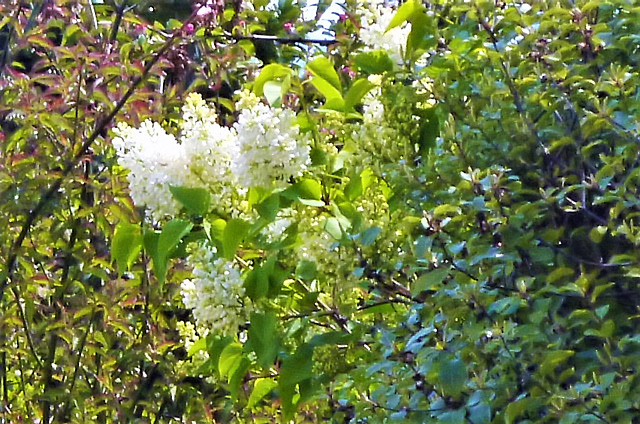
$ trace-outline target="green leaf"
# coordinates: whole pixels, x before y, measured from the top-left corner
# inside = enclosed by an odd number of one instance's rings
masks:
[[[362,234],[361,242],[363,246],[369,246],[374,243],[377,237],[378,237],[382,230],[381,228],[377,226],[373,226],[364,231]]]
[[[281,103],[282,95],[283,95],[282,90],[283,87],[281,82],[275,81],[267,81],[263,87],[264,96],[265,96],[269,104],[273,107],[279,107]]]
[[[440,424],[465,424],[465,417],[466,413],[464,409],[460,409],[455,411],[449,411],[445,412],[438,416],[437,422]]]
[[[525,412],[531,408],[536,406],[540,401],[539,399],[534,399],[530,397],[526,397],[518,400],[514,402],[509,403],[505,411],[505,424],[513,424],[517,418],[521,416]]]
[[[317,267],[315,262],[307,260],[302,260],[297,265],[295,273],[297,277],[305,281],[311,281],[316,278],[317,272]]]
[[[207,349],[207,341],[205,337],[201,337],[203,338],[198,339],[189,349],[187,353],[189,357],[191,357],[195,354],[199,352]]]
[[[342,239],[343,232],[340,223],[338,219],[334,217],[330,217],[326,220],[324,228],[334,239],[338,240]]]
[[[446,279],[449,274],[449,269],[437,269],[426,273],[420,276],[411,287],[411,293],[415,296],[424,291],[430,290],[441,285],[444,280]]]
[[[592,229],[589,234],[589,238],[595,243],[598,244],[602,241],[608,230],[609,229],[605,226],[599,226],[592,228]]]
[[[321,184],[316,180],[307,178],[298,182],[281,193],[282,196],[290,200],[298,200],[303,199],[308,200],[321,201],[323,192]],[[320,204],[324,206],[324,203]]]
[[[355,56],[354,61],[357,68],[370,74],[381,74],[392,71],[394,67],[394,63],[390,58],[385,50],[376,50],[358,54]]]
[[[278,382],[279,386],[291,386],[313,377],[312,367],[313,363],[312,359],[313,353],[313,347],[308,344],[302,344],[294,354],[283,359],[280,371],[280,376]]]
[[[231,395],[231,401],[236,402],[241,387],[245,380],[245,377],[251,366],[251,362],[246,356],[242,356],[237,366],[233,370],[232,374],[228,378],[229,387],[229,391]]]
[[[436,139],[439,135],[440,130],[439,127],[439,121],[434,107],[421,111],[420,116],[421,117],[420,124],[420,134],[418,142],[419,151],[422,156],[427,155],[431,149],[435,147],[435,143]]]
[[[455,359],[446,361],[440,365],[439,380],[440,384],[445,395],[452,396],[456,396],[460,394],[468,377],[466,365],[459,359]]]
[[[204,215],[209,211],[211,198],[209,191],[202,188],[192,188],[173,186],[169,186],[170,190],[174,198],[183,205],[188,212],[199,215]]]
[[[542,375],[549,375],[555,371],[556,367],[564,362],[575,354],[575,352],[571,350],[560,350],[556,351],[553,351],[547,354],[544,360],[540,366],[540,371]]]
[[[254,267],[245,278],[244,285],[247,296],[254,301],[256,301],[266,296],[272,297],[278,294],[283,283],[289,274],[287,270],[279,266],[276,257],[272,256],[261,264]]]
[[[335,110],[340,110],[344,109],[344,101],[341,92],[332,85],[327,81],[321,78],[315,77],[310,80],[311,84],[324,96],[327,102],[324,106],[325,108]]]
[[[475,424],[489,424],[491,421],[491,407],[488,402],[483,402],[473,406],[468,407],[469,415],[469,419]]]
[[[287,357],[282,360],[278,382],[278,391],[282,400],[283,415],[288,419],[295,411],[296,404],[294,404],[295,387],[298,385],[304,386],[304,381],[309,380],[314,377],[313,370],[313,347],[307,344],[300,346],[294,354]]]
[[[273,221],[277,216],[277,214],[280,208],[280,195],[277,193],[269,196],[256,206],[256,210],[257,210],[261,217],[269,221]]]
[[[253,389],[250,396],[248,400],[247,407],[252,408],[262,399],[276,387],[277,383],[274,379],[270,378],[260,378],[255,381]]]
[[[176,248],[183,237],[191,231],[193,224],[183,220],[177,219],[173,219],[167,223],[159,234],[155,232],[147,232],[144,239],[145,247],[152,258],[154,271],[158,280],[161,282],[165,280],[168,264],[168,259],[171,252]]]
[[[260,97],[264,95],[264,88],[265,84],[269,81],[276,80],[281,80],[287,77],[290,77],[293,72],[291,68],[278,64],[273,63],[263,67],[260,73],[256,79],[253,86],[253,90],[256,95]]]
[[[328,82],[337,92],[341,98],[342,87],[340,79],[331,62],[329,59],[323,56],[320,56],[307,64],[307,69],[316,77]]]
[[[277,328],[277,319],[274,313],[270,312],[264,313],[252,313],[250,319],[250,326],[248,333],[247,347],[256,353],[257,357],[257,364],[262,367],[268,367],[272,365],[275,360],[279,346]]]
[[[252,225],[241,219],[230,219],[227,223],[224,229],[222,242],[223,244],[224,257],[229,260],[233,259],[234,256],[238,247],[246,237]]]
[[[161,261],[166,260],[173,249],[175,249],[184,236],[190,232],[193,226],[190,222],[178,219],[173,219],[166,224],[163,228],[158,239],[158,243],[157,247],[158,257]]]
[[[140,226],[121,221],[117,226],[115,230],[111,245],[111,254],[113,259],[115,259],[119,274],[128,271],[136,258],[139,254],[142,247],[143,240]]]
[[[256,301],[266,296],[269,289],[269,278],[268,271],[261,266],[255,266],[246,276],[244,282],[244,287],[246,291],[246,295],[253,301]]]
[[[344,98],[344,106],[346,111],[349,111],[359,104],[364,96],[376,86],[366,78],[362,78],[355,81],[346,94]]]
[[[408,21],[410,21],[414,14],[418,13],[422,13],[422,5],[418,1],[414,0],[408,0],[401,5],[396,12],[386,29],[385,32],[387,32],[392,29],[399,26]]]
[[[243,348],[241,344],[235,342],[229,344],[225,346],[220,355],[218,362],[218,370],[221,377],[231,377],[233,373],[240,364],[241,360],[243,356]]]
[[[547,281],[550,285],[567,277],[573,276],[575,272],[573,268],[562,267],[556,269],[550,273],[547,277]]]
[[[418,10],[411,16],[411,22],[412,24],[410,33],[407,40],[406,48],[410,59],[416,59],[421,56],[423,51],[429,47],[430,47],[428,41],[432,39],[432,44],[435,44],[435,36],[427,37],[434,29],[434,25],[432,19],[426,14],[424,10]]]

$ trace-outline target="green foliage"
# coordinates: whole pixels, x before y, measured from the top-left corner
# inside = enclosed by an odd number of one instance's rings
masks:
[[[0,166],[1,254],[0,419],[9,422],[269,422],[530,423],[635,423],[639,414],[638,278],[640,274],[638,194],[638,37],[640,13],[633,3],[619,0],[562,2],[401,2],[386,30],[408,29],[400,60],[390,51],[361,45],[357,5],[347,1],[345,18],[332,24],[338,39],[324,49],[304,49],[299,41],[252,38],[253,33],[281,38],[305,37],[317,23],[300,21],[301,9],[296,2],[254,2],[254,8],[241,10],[230,3],[188,28],[174,18],[148,24],[132,10],[95,2],[4,2],[0,8],[1,159]],[[225,214],[207,189],[171,185],[170,192],[183,208],[178,217],[151,221],[129,198],[125,172],[110,143],[111,110],[130,91],[115,119],[137,125],[150,117],[176,134],[183,91],[199,91],[215,106],[221,125],[237,122],[232,92],[247,86],[272,106],[294,109],[303,135],[311,140],[312,162],[302,177],[283,182],[285,188],[245,190],[241,212]],[[178,294],[186,280],[200,278],[185,267],[185,261],[202,242],[211,245],[214,257],[237,265],[245,292],[237,305],[250,317],[232,334],[207,333]],[[284,217],[292,222],[276,238],[268,232]]]

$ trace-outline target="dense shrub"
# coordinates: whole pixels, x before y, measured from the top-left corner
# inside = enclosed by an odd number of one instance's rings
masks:
[[[5,421],[273,422],[415,422],[472,423],[579,422],[634,423],[640,415],[638,388],[638,216],[637,37],[640,17],[633,1],[589,2],[403,2],[398,8],[381,2],[346,2],[337,16],[308,16],[295,2],[201,3],[190,17],[147,26],[127,8],[48,2],[29,8],[18,2],[5,6],[1,107],[4,139],[0,181],[3,226],[1,393]],[[330,38],[310,32],[319,24],[330,26]]]

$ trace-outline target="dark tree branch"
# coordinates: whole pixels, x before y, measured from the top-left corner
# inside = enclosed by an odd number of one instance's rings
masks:
[[[237,41],[245,40],[256,41],[271,41],[283,44],[299,44],[297,43],[306,44],[331,45],[339,41],[335,39],[309,39],[301,37],[280,37],[268,35],[255,34],[249,35],[237,35],[226,33],[225,34],[213,35],[213,38],[224,39],[229,39]]]

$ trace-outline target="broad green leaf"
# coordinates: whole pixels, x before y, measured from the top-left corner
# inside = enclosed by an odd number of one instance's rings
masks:
[[[199,215],[204,215],[209,211],[211,198],[210,191],[202,188],[192,188],[173,186],[169,186],[170,190],[174,198],[183,205],[188,212]]]
[[[191,230],[194,225],[187,221],[178,219],[174,219],[165,224],[158,239],[157,251],[159,260],[166,260],[173,249],[175,249],[185,235],[186,236]]]
[[[547,277],[547,283],[552,284],[558,281],[565,279],[566,277],[573,276],[575,272],[573,268],[561,267],[563,268],[558,268],[551,272]]]
[[[537,403],[539,403],[539,399],[534,399],[530,397],[526,397],[510,403],[507,406],[505,412],[505,424],[514,424],[517,418],[521,416],[531,408],[536,406]]]
[[[263,67],[260,73],[256,79],[254,83],[253,88],[254,93],[258,96],[264,96],[264,88],[265,84],[269,81],[276,80],[281,80],[287,77],[290,77],[292,73],[292,69],[283,65],[279,64],[272,63],[267,65]]]
[[[313,179],[307,178],[298,182],[281,193],[282,196],[291,200],[298,200],[302,199],[320,201],[323,193],[322,186],[319,182]]]
[[[598,244],[602,241],[608,230],[609,229],[605,226],[599,226],[592,228],[589,234],[589,238],[595,243]]]
[[[163,282],[166,276],[168,264],[169,255],[178,245],[184,236],[188,234],[194,225],[184,220],[174,219],[165,224],[165,225],[160,233],[150,231],[145,233],[144,240],[145,248],[152,258],[154,271],[159,282]]]
[[[313,363],[312,359],[313,353],[313,347],[307,344],[304,344],[293,354],[283,359],[278,382],[279,386],[291,386],[301,382],[314,376],[312,369]]]
[[[468,407],[469,419],[475,424],[489,424],[491,421],[491,407],[488,402],[484,401],[476,405]]]
[[[439,121],[434,107],[420,112],[420,136],[418,144],[420,154],[424,156],[429,153],[431,149],[435,147],[435,143],[436,139],[439,135]]]
[[[376,86],[366,78],[362,78],[357,80],[356,80],[347,92],[344,98],[344,106],[346,111],[351,110],[360,103],[363,97]]]
[[[280,208],[280,195],[277,193],[269,196],[256,206],[256,210],[257,210],[261,217],[269,221],[273,221],[277,216],[277,214]]]
[[[376,50],[362,53],[355,56],[354,61],[357,68],[370,74],[383,74],[392,71],[394,67],[394,63],[390,58],[385,50]]]
[[[187,355],[190,357],[199,352],[207,349],[207,341],[205,337],[203,337],[199,339],[189,348]]]
[[[276,256],[271,256],[261,264],[254,267],[245,278],[244,285],[246,291],[246,295],[254,301],[256,301],[266,296],[270,297],[277,296],[284,281],[289,275],[288,271],[278,265]]]
[[[447,360],[440,365],[439,380],[443,393],[449,396],[455,396],[459,395],[464,387],[468,375],[465,363],[459,359],[452,360]]]
[[[235,218],[228,221],[224,229],[223,237],[222,244],[223,242],[224,257],[229,260],[233,259],[234,256],[238,247],[246,237],[252,225],[241,219],[235,219]]]
[[[140,226],[121,221],[117,226],[115,230],[111,246],[111,254],[113,259],[115,259],[118,270],[120,274],[129,270],[131,266],[140,252],[143,240]]]
[[[233,368],[232,374],[228,378],[229,387],[229,391],[231,395],[231,401],[236,403],[242,384],[244,383],[245,377],[247,373],[251,367],[251,362],[246,356],[242,356],[237,366]]]
[[[251,300],[256,301],[266,296],[269,289],[269,278],[268,271],[261,266],[255,266],[246,276],[244,282],[244,287],[246,291],[246,294]]]
[[[323,80],[330,84],[337,92],[341,98],[342,86],[339,77],[331,61],[327,58],[323,56],[319,56],[307,64],[307,68],[314,76]]]
[[[465,424],[465,418],[466,412],[463,408],[455,411],[449,411],[445,412],[438,416],[437,422],[440,424]]]
[[[263,87],[264,96],[265,96],[269,104],[273,107],[279,107],[281,103],[282,95],[282,89],[283,87],[281,82],[277,81],[267,81]]]
[[[342,240],[343,231],[341,227],[340,223],[338,219],[334,217],[330,217],[326,220],[324,228],[334,239],[338,240]]]
[[[247,407],[252,408],[270,392],[277,386],[277,382],[271,378],[260,378],[256,380],[250,396],[248,400]]]
[[[415,296],[424,291],[433,289],[440,286],[449,274],[450,270],[443,268],[441,269],[437,269],[426,273],[420,276],[411,287],[411,293]]]
[[[297,277],[305,281],[312,281],[316,277],[317,273],[317,267],[315,262],[307,260],[302,260],[297,265],[295,273]]]
[[[401,25],[406,22],[411,20],[414,14],[419,13],[423,13],[423,6],[416,0],[408,0],[401,5],[396,12],[386,29],[385,32],[387,32],[392,29]]]
[[[364,231],[362,234],[361,242],[363,246],[369,246],[374,243],[377,237],[378,237],[382,230],[381,228],[377,226],[373,226]]]
[[[544,375],[548,375],[555,371],[556,367],[564,362],[576,353],[572,350],[559,350],[557,351],[553,351],[547,354],[544,360],[540,366],[540,372]]]
[[[281,397],[283,413],[286,418],[290,418],[295,411],[296,406],[298,402],[294,402],[294,396],[296,392],[296,386],[301,386],[301,390],[305,386],[304,382],[313,378],[313,347],[307,344],[300,346],[296,352],[282,360],[278,382],[278,391]]]
[[[233,373],[240,364],[241,360],[243,356],[243,348],[241,344],[235,342],[229,344],[225,346],[220,355],[218,362],[218,370],[222,378],[231,377]]]
[[[275,360],[279,346],[277,328],[277,319],[274,313],[267,312],[265,313],[252,313],[250,319],[250,325],[248,333],[247,347],[255,352],[257,356],[257,364],[262,367],[268,367],[272,365]]]
[[[327,81],[321,78],[315,77],[310,80],[311,84],[324,96],[327,101],[324,107],[326,108],[340,110],[336,108],[344,108],[344,101],[341,92],[332,85]],[[328,103],[332,101],[334,103]]]
[[[435,44],[435,36],[428,36],[433,32],[434,26],[432,20],[424,11],[419,9],[412,15],[411,20],[412,25],[410,33],[407,39],[406,49],[410,59],[417,59],[423,54],[424,50]],[[431,43],[427,42],[431,39]]]

